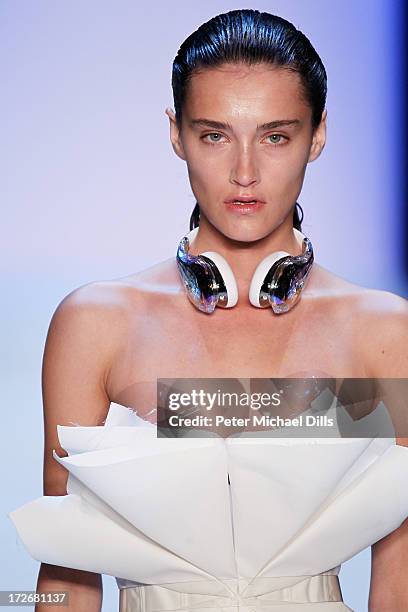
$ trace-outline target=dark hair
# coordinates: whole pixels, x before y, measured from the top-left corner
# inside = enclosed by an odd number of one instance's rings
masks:
[[[303,95],[312,110],[312,128],[316,129],[320,122],[325,107],[327,92],[327,76],[323,63],[308,38],[290,22],[278,16],[252,9],[239,9],[218,15],[203,24],[182,43],[174,60],[172,72],[172,85],[176,119],[180,127],[182,122],[182,110],[189,82],[196,69],[217,66],[226,63],[236,63],[241,62],[250,65],[264,62],[297,72],[300,76]],[[303,219],[303,211],[300,205],[296,203],[293,218],[293,226],[300,230]],[[190,219],[190,230],[199,224],[200,209],[197,202]],[[302,212],[300,219],[297,208]]]

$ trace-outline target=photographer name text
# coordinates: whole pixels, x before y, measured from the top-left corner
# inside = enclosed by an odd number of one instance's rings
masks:
[[[325,415],[313,416],[315,415],[299,415],[293,418],[286,418],[278,416],[262,415],[253,415],[249,417],[236,417],[238,416],[227,417],[220,415],[213,417],[205,415],[200,415],[193,417],[185,417],[178,415],[171,415],[168,420],[169,425],[176,427],[209,427],[213,426],[240,427],[257,426],[274,428],[277,427],[301,427],[305,426],[334,427],[334,419]]]

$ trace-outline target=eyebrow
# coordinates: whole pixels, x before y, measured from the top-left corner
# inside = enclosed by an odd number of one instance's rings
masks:
[[[201,118],[197,119],[192,119],[190,122],[190,126],[193,127],[197,126],[223,130],[229,130],[233,131],[231,124],[223,122]],[[257,126],[257,131],[273,129],[284,126],[299,126],[301,122],[299,119],[286,119],[282,120],[276,120],[265,123]]]

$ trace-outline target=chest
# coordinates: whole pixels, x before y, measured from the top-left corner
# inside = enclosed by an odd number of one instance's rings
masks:
[[[157,378],[257,378],[280,377],[354,377],[363,376],[362,365],[353,346],[353,326],[351,320],[346,321],[329,307],[322,309],[305,303],[282,315],[275,315],[268,309],[250,309],[246,311],[236,312],[218,309],[211,316],[188,309],[171,311],[158,316],[158,311],[145,311],[142,326],[140,322],[130,328],[126,344],[121,350],[111,372],[109,393],[112,401],[146,408],[155,406]]]

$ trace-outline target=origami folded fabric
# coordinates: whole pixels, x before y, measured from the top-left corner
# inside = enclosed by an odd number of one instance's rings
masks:
[[[245,596],[262,595],[272,579],[281,578],[281,586],[290,585],[296,576],[313,576],[336,567],[397,528],[408,515],[408,448],[396,445],[395,438],[298,438],[258,435],[242,437],[157,438],[155,426],[145,421],[129,408],[112,403],[104,426],[57,426],[60,443],[69,455],[61,459],[54,451],[54,458],[69,471],[66,496],[42,496],[9,513],[20,537],[31,556],[39,561],[113,576],[143,584],[195,583],[197,593],[205,583],[205,592],[229,596],[228,580],[245,579]],[[377,419],[384,407],[380,405],[367,419]]]

